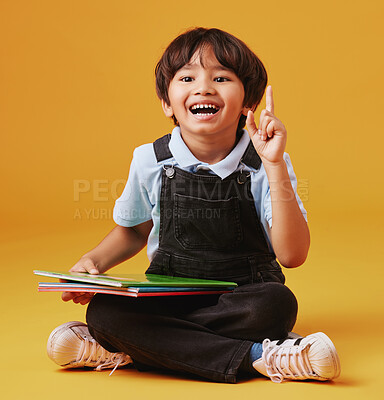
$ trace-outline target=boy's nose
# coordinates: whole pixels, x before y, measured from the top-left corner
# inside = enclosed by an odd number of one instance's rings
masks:
[[[196,82],[196,86],[194,90],[194,94],[197,95],[210,95],[215,94],[215,89],[213,83],[208,79],[203,79]]]

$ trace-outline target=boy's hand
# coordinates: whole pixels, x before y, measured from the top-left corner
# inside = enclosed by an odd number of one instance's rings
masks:
[[[82,272],[89,273],[94,275],[99,274],[99,272],[93,261],[89,258],[81,258],[70,270],[69,272]],[[62,301],[68,301],[73,300],[74,303],[79,303],[83,305],[88,304],[94,295],[94,293],[88,293],[66,292],[62,292]]]
[[[277,164],[283,160],[283,156],[286,144],[287,132],[283,124],[274,114],[274,105],[272,87],[268,85],[266,92],[266,109],[262,110],[260,117],[259,128],[255,124],[253,111],[248,112],[246,123],[250,137],[257,152],[264,163]]]

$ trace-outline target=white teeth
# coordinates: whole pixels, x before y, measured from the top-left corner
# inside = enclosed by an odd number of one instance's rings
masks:
[[[219,108],[212,104],[197,104],[195,105],[194,105],[190,108],[193,110],[201,108],[209,108],[215,109]]]

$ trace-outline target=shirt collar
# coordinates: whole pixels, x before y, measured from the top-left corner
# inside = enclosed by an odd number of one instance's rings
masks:
[[[244,129],[242,135],[239,141],[232,151],[222,160],[215,164],[209,164],[199,161],[191,152],[183,140],[180,131],[180,127],[175,127],[172,132],[171,138],[169,144],[169,148],[177,163],[183,168],[187,168],[193,166],[206,166],[223,180],[225,178],[237,170],[238,166],[250,140],[248,133]]]

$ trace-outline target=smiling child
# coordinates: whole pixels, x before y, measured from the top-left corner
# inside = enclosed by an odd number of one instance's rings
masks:
[[[310,379],[327,380],[336,378],[341,370],[336,348],[327,336],[320,332],[302,338],[291,333],[297,317],[297,302],[295,296],[284,284],[285,280],[281,267],[294,268],[304,263],[309,249],[310,239],[305,210],[296,192],[297,182],[289,157],[285,152],[287,133],[283,123],[275,116],[272,87],[266,89],[266,109],[262,110],[257,127],[253,114],[264,94],[267,82],[267,74],[261,61],[242,41],[218,29],[195,28],[177,37],[166,49],[156,68],[156,89],[166,116],[173,119],[175,127],[172,132],[135,150],[126,187],[114,207],[115,227],[100,244],[82,257],[70,270],[95,274],[102,273],[136,254],[146,245],[150,263],[147,273],[186,277],[234,281],[239,285],[233,292],[217,295],[142,298],[136,299],[103,294],[63,293],[63,300],[88,305],[87,323],[71,322],[61,325],[52,332],[48,341],[48,355],[58,364],[68,368],[91,367],[98,369],[119,367],[133,363],[138,370],[163,369],[187,373],[214,381],[235,383],[241,375],[267,376],[275,382]]]

